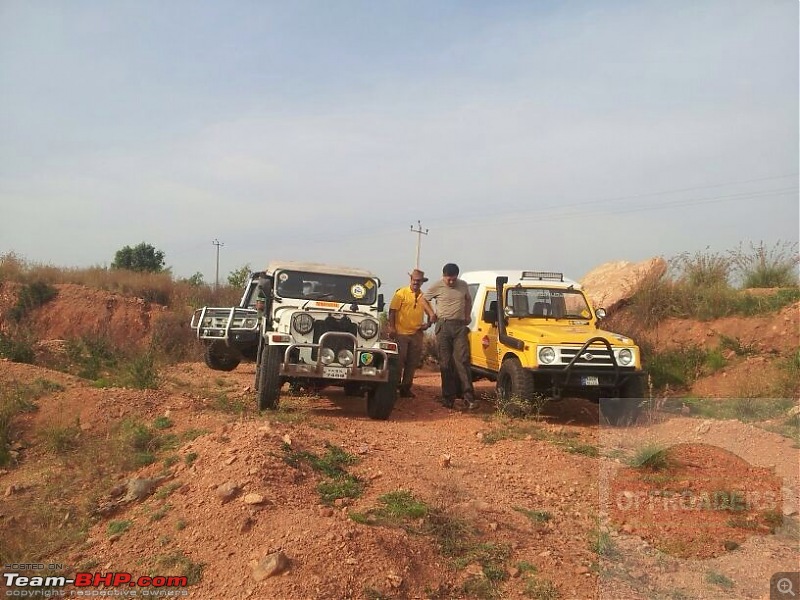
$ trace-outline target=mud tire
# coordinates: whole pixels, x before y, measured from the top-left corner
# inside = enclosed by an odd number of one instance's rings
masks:
[[[204,361],[207,366],[213,370],[229,372],[234,370],[240,364],[241,359],[237,351],[230,348],[221,340],[216,340],[206,346],[204,354]]]
[[[281,362],[283,357],[281,346],[264,345],[261,352],[261,362],[259,370],[259,382],[257,396],[259,410],[274,410],[278,408],[281,387],[283,383],[279,375]]]
[[[387,420],[391,414],[397,399],[397,387],[399,379],[399,370],[397,359],[389,358],[389,378],[387,382],[380,384],[368,391],[367,398],[367,413],[369,418],[377,420]]]
[[[532,400],[535,391],[534,380],[532,374],[524,369],[517,358],[507,358],[502,364],[498,373],[496,385],[496,393],[499,404],[507,404],[517,401],[527,401]]]

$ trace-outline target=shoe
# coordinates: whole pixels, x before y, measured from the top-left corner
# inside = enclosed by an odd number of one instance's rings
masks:
[[[444,407],[452,409],[453,407],[454,409],[455,399],[451,397],[443,397],[438,400]]]
[[[398,391],[398,397],[405,398],[414,398],[416,397],[414,393],[407,389],[403,388]]]
[[[470,402],[466,402],[464,410],[468,412],[472,412],[477,411],[480,407],[480,403],[474,400]]]

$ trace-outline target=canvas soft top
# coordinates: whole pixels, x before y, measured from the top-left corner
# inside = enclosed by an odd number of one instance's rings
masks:
[[[289,261],[273,261],[269,263],[266,271],[269,276],[280,270],[288,270],[337,275],[335,274],[377,279],[380,283],[380,279],[374,274],[368,270],[356,268],[331,265],[311,262]]]

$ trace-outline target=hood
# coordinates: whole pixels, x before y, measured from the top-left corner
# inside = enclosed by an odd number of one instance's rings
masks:
[[[613,346],[627,346],[634,347],[635,343],[630,337],[600,329],[582,321],[549,321],[537,320],[536,322],[516,320],[511,318],[507,330],[508,335],[531,344],[572,344],[581,345],[591,337],[603,337]]]

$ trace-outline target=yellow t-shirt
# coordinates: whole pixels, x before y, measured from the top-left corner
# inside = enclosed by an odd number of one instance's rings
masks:
[[[397,290],[394,295],[390,304],[389,310],[396,310],[395,323],[397,333],[401,335],[410,335],[416,333],[420,328],[423,323],[424,311],[422,304],[422,293],[416,296],[409,286]]]

